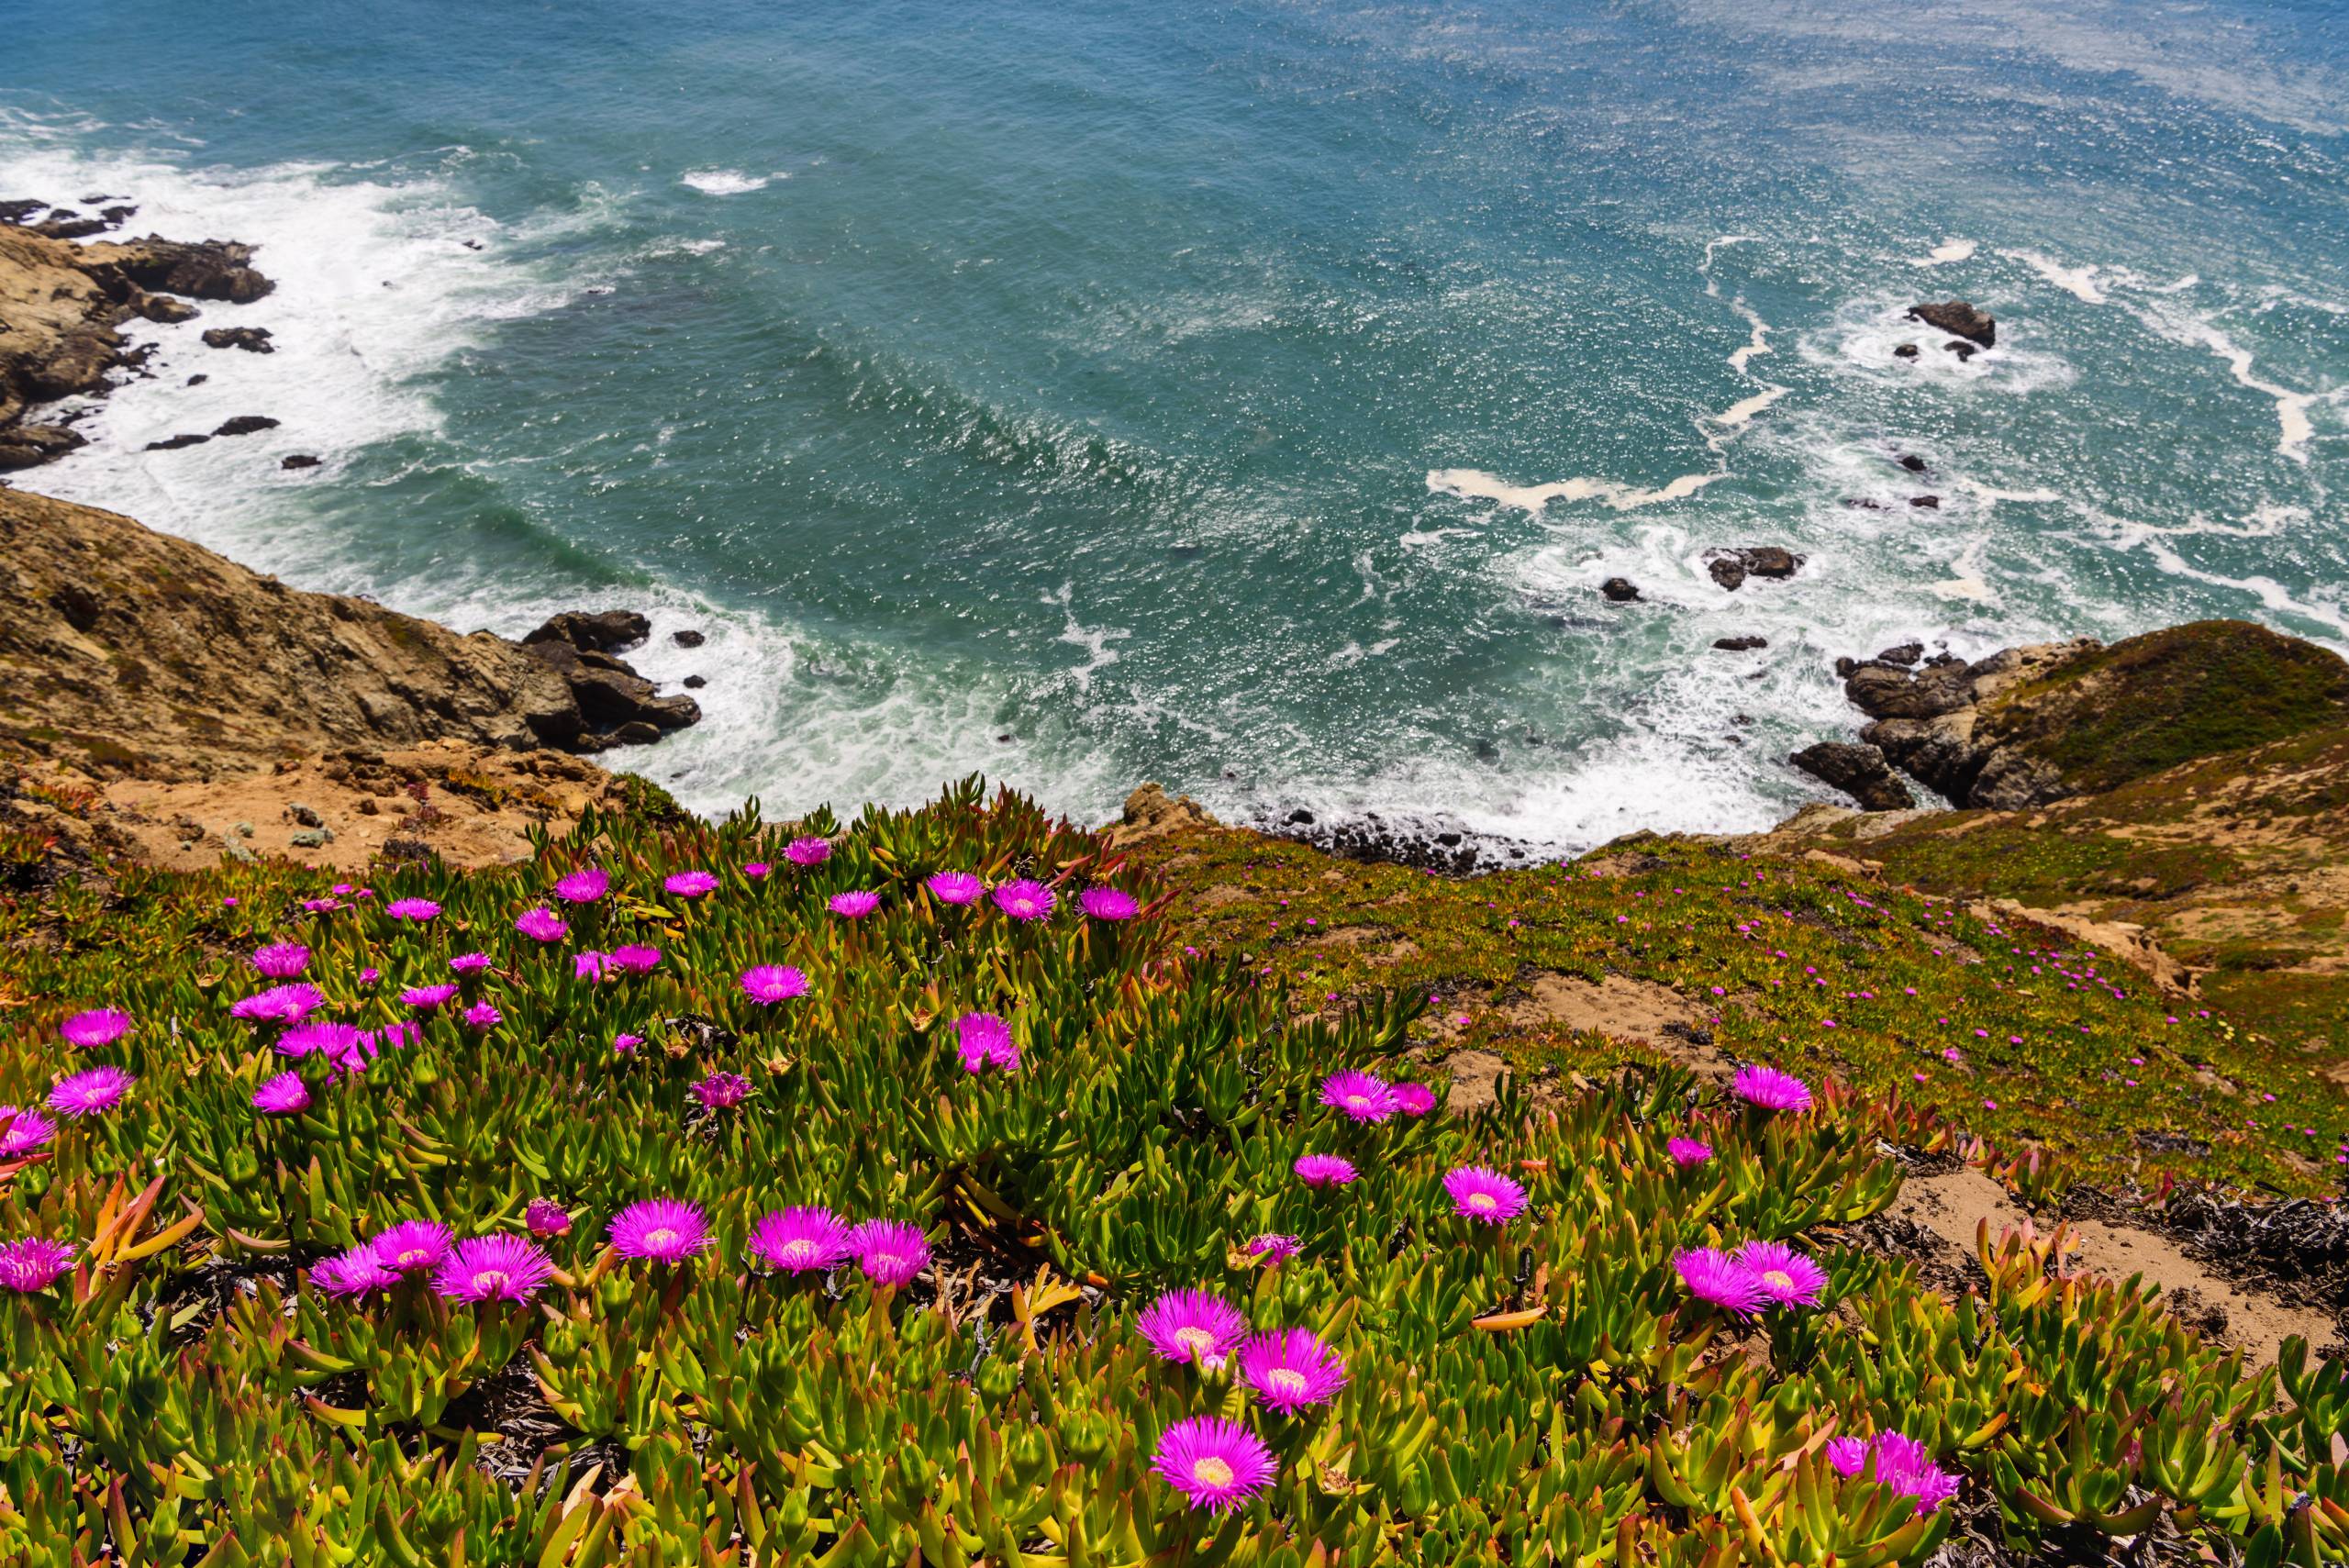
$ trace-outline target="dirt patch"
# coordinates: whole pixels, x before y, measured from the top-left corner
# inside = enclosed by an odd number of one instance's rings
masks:
[[[1223,907],[1233,904],[1253,901],[1257,896],[1232,884],[1216,884],[1193,899],[1193,908],[1204,911]]]
[[[1442,1062],[1449,1078],[1447,1110],[1453,1117],[1464,1117],[1496,1103],[1497,1081],[1508,1067],[1504,1059],[1496,1053],[1475,1050],[1465,1050],[1454,1052]]]
[[[1609,973],[1595,983],[1576,977],[1543,973],[1528,982],[1528,995],[1498,1009],[1514,1024],[1531,1028],[1563,1028],[1571,1031],[1598,1033],[1617,1040],[1643,1042],[1710,1081],[1726,1080],[1734,1069],[1731,1059],[1713,1044],[1713,1010],[1687,999],[1668,986]]]

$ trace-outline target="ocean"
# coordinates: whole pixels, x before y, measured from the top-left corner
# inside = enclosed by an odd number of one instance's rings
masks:
[[[157,359],[87,418],[93,446],[18,483],[122,511],[292,581],[516,636],[557,608],[631,605],[654,616],[646,673],[704,676],[702,725],[612,760],[707,811],[913,802],[976,770],[1094,822],[1151,778],[1235,820],[1378,816],[1569,852],[1630,829],[1750,829],[1820,794],[1784,757],[1856,726],[1830,664],[1912,639],[1973,657],[2009,643],[2239,616],[2342,647],[2349,633],[2349,21],[2334,0],[1620,0],[1612,5],[950,4],[177,6],[142,0],[35,11],[4,0],[0,197],[134,201],[130,232],[254,241],[276,293],[182,326],[135,326]],[[1963,361],[1905,309],[1960,295],[1997,315],[1997,348]],[[1706,551],[1756,544],[1801,552],[1797,576],[1722,590]],[[146,441],[250,412],[283,421],[264,435],[149,453]],[[227,322],[269,327],[276,353],[206,350],[197,334]]]

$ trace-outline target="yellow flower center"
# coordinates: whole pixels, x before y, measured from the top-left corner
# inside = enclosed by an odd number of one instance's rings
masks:
[[[484,1294],[495,1293],[505,1288],[510,1276],[504,1271],[487,1271],[474,1275],[472,1284],[475,1289]]]
[[[1761,1274],[1762,1283],[1775,1290],[1789,1294],[1797,1294],[1797,1286],[1790,1275],[1784,1271],[1773,1270]]]
[[[1373,1104],[1372,1097],[1367,1095],[1356,1093],[1346,1096],[1347,1105],[1353,1107],[1367,1108]]]
[[[1489,1193],[1478,1192],[1469,1195],[1467,1202],[1469,1207],[1481,1211],[1489,1211],[1497,1207],[1497,1199]]]
[[[662,1251],[672,1247],[678,1240],[677,1231],[664,1227],[649,1232],[644,1239],[647,1251]]]
[[[1308,1391],[1308,1381],[1302,1373],[1287,1368],[1275,1368],[1266,1373],[1264,1380],[1270,1390],[1286,1394],[1301,1395]]]
[[[811,1257],[815,1251],[812,1242],[805,1240],[795,1240],[785,1244],[780,1251],[782,1260],[785,1262],[797,1262]]]
[[[1210,1456],[1197,1461],[1194,1471],[1195,1480],[1206,1485],[1222,1487],[1230,1485],[1235,1477],[1230,1464],[1220,1458]]]
[[[1206,1357],[1214,1350],[1214,1337],[1203,1329],[1187,1328],[1178,1331],[1175,1336],[1176,1344],[1195,1357]]]
[[[395,1261],[395,1266],[403,1270],[429,1262],[429,1254],[426,1250],[418,1248],[411,1248],[402,1251]]]

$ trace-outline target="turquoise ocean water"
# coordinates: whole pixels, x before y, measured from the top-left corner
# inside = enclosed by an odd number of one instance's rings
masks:
[[[0,195],[135,200],[133,230],[255,240],[277,294],[151,336],[162,373],[118,391],[86,425],[98,442],[29,484],[126,511],[294,581],[516,634],[554,607],[625,603],[656,613],[650,673],[707,676],[705,725],[626,759],[701,808],[913,800],[976,768],[1097,820],[1144,777],[1195,792],[1225,815],[1381,812],[1568,848],[1633,827],[1753,827],[1806,797],[1784,753],[1853,725],[1827,662],[1917,636],[1962,651],[2228,614],[2349,645],[2349,23],[2332,1],[1631,0],[1610,5],[1099,4],[182,6],[106,0],[24,15],[0,63]],[[1962,363],[1902,309],[1959,295],[1998,314],[1999,348]],[[1807,554],[1798,578],[1722,593],[1704,572],[1707,548],[1766,542]],[[266,436],[147,454],[144,441],[246,412],[284,421]],[[204,350],[195,333],[232,317],[275,332],[270,357]],[[1598,582],[1634,579],[1643,604],[1604,605]],[[1767,636],[1764,653],[1713,652],[1736,633]]]

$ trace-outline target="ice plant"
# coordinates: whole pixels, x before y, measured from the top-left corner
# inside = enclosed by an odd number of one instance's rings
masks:
[[[1884,1431],[1870,1439],[1845,1437],[1830,1440],[1824,1451],[1830,1465],[1842,1474],[1851,1478],[1872,1471],[1872,1479],[1898,1494],[1915,1499],[1917,1516],[1931,1515],[1957,1494],[1959,1478],[1937,1466],[1923,1444],[1897,1431]]]
[[[1271,1264],[1275,1266],[1298,1253],[1301,1245],[1300,1239],[1294,1235],[1280,1233],[1263,1233],[1250,1240],[1241,1250],[1249,1255],[1264,1259]]]
[[[793,840],[785,850],[785,858],[795,865],[806,869],[821,864],[829,859],[832,851],[832,847],[829,840],[818,836],[804,836]]]
[[[1356,1071],[1344,1071],[1324,1077],[1319,1089],[1319,1104],[1337,1109],[1355,1122],[1379,1122],[1390,1118],[1399,1109],[1392,1088],[1383,1080],[1372,1074]]]
[[[250,1022],[297,1023],[323,1004],[323,995],[314,985],[295,983],[273,986],[238,1001],[230,1007],[231,1017]]]
[[[1391,1086],[1397,1108],[1403,1114],[1415,1118],[1423,1117],[1434,1108],[1436,1102],[1432,1091],[1426,1085],[1414,1082],[1405,1082]]]
[[[395,920],[421,924],[430,921],[440,913],[440,906],[431,900],[411,897],[394,900],[385,906],[385,913]]]
[[[319,1262],[309,1271],[313,1286],[328,1295],[346,1297],[361,1296],[398,1284],[400,1272],[384,1264],[373,1243],[362,1241],[343,1252]]]
[[[878,1284],[901,1285],[916,1278],[929,1263],[931,1252],[920,1228],[906,1222],[875,1219],[860,1222],[851,1233],[851,1247],[862,1271]]]
[[[1079,904],[1085,915],[1093,919],[1112,922],[1130,920],[1139,913],[1139,905],[1130,895],[1119,889],[1103,886],[1085,889],[1079,896]]]
[[[729,1072],[718,1071],[692,1085],[691,1091],[704,1107],[713,1111],[737,1105],[750,1095],[751,1086],[747,1077]]]
[[[1827,1284],[1826,1273],[1814,1261],[1779,1242],[1751,1241],[1738,1249],[1732,1260],[1747,1271],[1765,1299],[1778,1306],[1818,1306]]]
[[[719,884],[718,880],[713,873],[700,870],[689,870],[670,874],[664,879],[663,886],[666,893],[687,899],[697,899],[716,890]]]
[[[54,1135],[54,1124],[40,1113],[9,1105],[0,1105],[0,1160],[18,1159],[47,1144]]]
[[[310,1093],[297,1071],[288,1070],[262,1083],[253,1095],[252,1102],[257,1109],[266,1114],[289,1115],[306,1109],[311,1102]]]
[[[432,1284],[437,1295],[469,1302],[528,1300],[552,1277],[552,1260],[535,1244],[518,1236],[499,1234],[461,1241],[442,1264]]]
[[[752,1257],[785,1273],[804,1273],[829,1270],[852,1255],[852,1229],[826,1207],[796,1207],[766,1214],[752,1228],[747,1248]]]
[[[249,957],[251,967],[262,975],[272,979],[289,980],[302,975],[306,969],[311,955],[308,947],[296,943],[272,943],[259,948]]]
[[[698,1206],[679,1200],[662,1198],[638,1202],[617,1213],[607,1225],[607,1236],[622,1257],[648,1259],[663,1263],[682,1262],[707,1248],[711,1240],[707,1220]]]
[[[927,879],[926,885],[931,894],[945,904],[965,906],[974,903],[983,893],[983,885],[977,875],[966,872],[951,871],[935,873]]]
[[[1194,1510],[1227,1512],[1241,1507],[1272,1481],[1277,1464],[1268,1446],[1245,1425],[1214,1417],[1199,1416],[1179,1421],[1165,1429],[1152,1459],[1152,1470],[1171,1487],[1183,1494]]]
[[[47,1098],[48,1106],[64,1116],[78,1118],[108,1111],[116,1106],[137,1079],[119,1066],[103,1065],[72,1074],[53,1085]]]
[[[1704,1142],[1687,1138],[1675,1136],[1667,1140],[1665,1147],[1668,1156],[1682,1169],[1688,1169],[1704,1164],[1713,1158],[1713,1150]]]
[[[574,956],[574,978],[593,982],[605,978],[613,969],[610,953],[596,950],[585,950]]]
[[[503,1021],[503,1013],[494,1005],[484,999],[466,1008],[462,1016],[466,1026],[477,1031],[485,1032]]]
[[[134,1024],[130,1015],[117,1008],[105,1007],[78,1013],[65,1019],[60,1029],[61,1037],[70,1045],[79,1049],[95,1049],[114,1043],[128,1033]]]
[[[1451,1170],[1443,1178],[1444,1188],[1460,1217],[1490,1224],[1501,1224],[1523,1212],[1529,1202],[1527,1191],[1520,1183],[1485,1167],[1462,1166]]]
[[[563,902],[583,905],[595,903],[605,895],[610,885],[610,874],[600,868],[591,866],[570,873],[557,881],[553,887],[554,895]]]
[[[470,951],[453,956],[449,961],[449,969],[462,975],[471,975],[482,973],[491,967],[492,960],[486,952]]]
[[[852,890],[833,895],[828,901],[828,906],[833,914],[848,918],[861,918],[870,915],[878,908],[881,901],[878,892],[864,890]]]
[[[660,964],[662,956],[660,949],[645,944],[627,944],[614,949],[608,955],[609,966],[629,974],[639,975],[649,973]]]
[[[362,1033],[354,1025],[328,1020],[314,1019],[293,1026],[280,1035],[275,1049],[284,1056],[297,1058],[312,1054],[323,1054],[339,1061],[355,1052],[360,1047]]]
[[[568,933],[568,924],[548,906],[541,905],[527,911],[514,920],[515,929],[523,935],[541,943],[551,943],[562,940]]]
[[[739,978],[741,989],[754,1002],[763,1006],[770,1006],[802,995],[809,986],[806,973],[792,966],[761,965],[745,970]]]
[[[957,1050],[964,1072],[976,1074],[987,1064],[1009,1073],[1019,1069],[1021,1056],[1008,1022],[996,1014],[981,1012],[963,1016],[957,1022]]]
[[[1686,1286],[1694,1296],[1742,1317],[1758,1309],[1768,1297],[1751,1272],[1732,1258],[1711,1247],[1680,1251],[1673,1257],[1673,1265]]]
[[[1135,1329],[1161,1359],[1171,1362],[1186,1362],[1208,1367],[1221,1365],[1249,1332],[1248,1320],[1239,1309],[1209,1291],[1183,1290],[1161,1294],[1138,1318]]]
[[[1347,1382],[1343,1361],[1310,1330],[1294,1328],[1254,1335],[1239,1351],[1240,1376],[1265,1405],[1284,1414],[1330,1401]]]
[[[1358,1173],[1353,1163],[1341,1157],[1319,1153],[1308,1153],[1297,1158],[1293,1164],[1294,1173],[1308,1185],[1315,1188],[1350,1184],[1357,1179]]]
[[[436,1272],[448,1260],[455,1242],[449,1226],[429,1220],[407,1220],[390,1226],[370,1243],[383,1265],[405,1276]]]
[[[22,1239],[0,1244],[0,1288],[26,1295],[47,1289],[67,1270],[75,1248],[72,1244],[39,1237]]]
[[[1778,1111],[1803,1111],[1812,1105],[1811,1090],[1801,1079],[1766,1066],[1750,1064],[1737,1070],[1732,1081],[1733,1092],[1750,1104],[1762,1108]]]
[[[458,996],[461,989],[457,983],[443,983],[409,988],[402,992],[400,999],[404,1005],[420,1011],[430,1011],[438,1008]]]
[[[763,881],[772,873],[772,866],[766,862],[751,862],[742,864],[741,871],[746,879],[753,881]]]
[[[557,1238],[569,1234],[573,1222],[569,1211],[561,1205],[543,1197],[534,1197],[526,1207],[524,1218],[525,1226],[534,1237],[544,1239]]]
[[[1031,921],[1048,917],[1053,910],[1056,901],[1054,894],[1043,884],[1030,879],[1020,879],[1007,884],[996,890],[994,899],[998,907],[1015,919]]]

